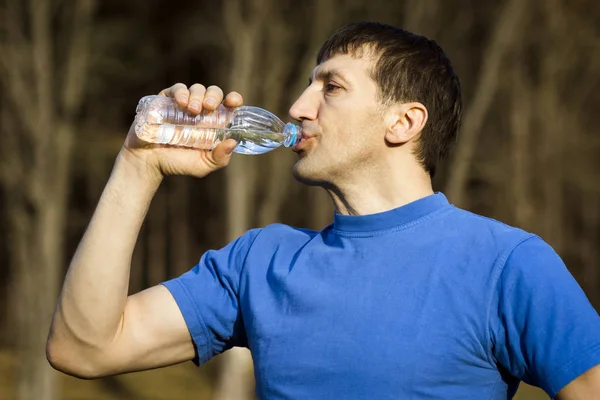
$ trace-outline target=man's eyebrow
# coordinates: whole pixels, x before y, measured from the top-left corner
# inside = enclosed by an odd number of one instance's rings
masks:
[[[337,79],[343,81],[343,83],[349,84],[349,82],[340,71],[333,69],[321,69],[316,72],[314,79],[321,81],[328,81],[332,79]],[[309,86],[313,81],[313,76],[309,76]]]

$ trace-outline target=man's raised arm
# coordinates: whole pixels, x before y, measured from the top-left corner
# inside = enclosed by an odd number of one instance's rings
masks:
[[[130,296],[128,294],[131,259],[139,231],[153,197],[165,175],[186,175],[202,177],[228,164],[231,152],[237,143],[229,139],[210,151],[206,151],[149,145],[138,140],[132,126],[88,227],[70,264],[54,314],[47,342],[47,357],[53,367],[66,373],[83,378],[93,378],[125,372],[149,369],[173,364],[192,359],[195,353],[191,338],[181,313],[174,299],[166,288],[160,285]],[[196,113],[204,109],[214,109],[223,99],[223,92],[217,87],[205,88],[197,83],[189,88],[182,84],[176,84],[160,94],[175,98],[179,104]],[[226,107],[242,106],[242,96],[231,92],[224,100]]]

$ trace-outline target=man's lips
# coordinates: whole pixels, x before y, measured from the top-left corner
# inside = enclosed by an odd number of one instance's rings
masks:
[[[309,132],[308,132],[303,129],[301,132],[301,140],[296,144],[292,147],[292,150],[296,152],[303,150],[310,142],[313,138],[314,140],[314,135]]]

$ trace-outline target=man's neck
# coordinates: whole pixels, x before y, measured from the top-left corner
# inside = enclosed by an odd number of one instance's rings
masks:
[[[349,179],[345,182],[333,183],[323,186],[330,196],[338,213],[346,215],[364,215],[382,212],[397,208],[430,195],[434,193],[430,176],[420,166],[416,168],[407,168],[396,173],[390,173],[388,169],[385,173],[362,173]]]

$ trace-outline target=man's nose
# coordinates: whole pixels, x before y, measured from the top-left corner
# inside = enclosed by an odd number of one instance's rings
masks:
[[[309,120],[315,120],[317,117],[317,111],[318,107],[317,103],[316,94],[310,86],[304,90],[304,91],[296,101],[291,107],[289,111],[289,115],[294,119],[298,121]]]

